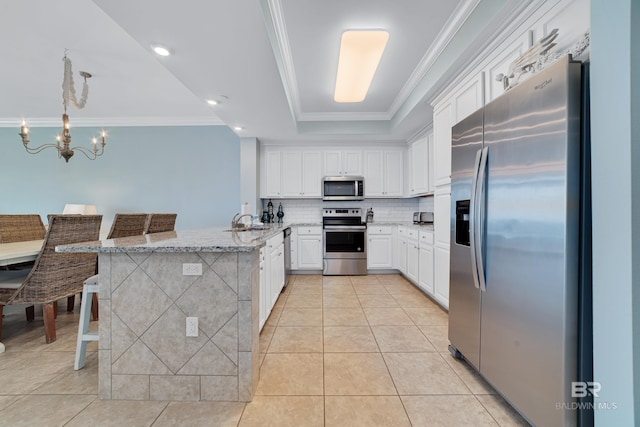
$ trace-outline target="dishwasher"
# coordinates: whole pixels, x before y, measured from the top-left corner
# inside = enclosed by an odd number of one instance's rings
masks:
[[[283,290],[287,287],[291,273],[291,227],[286,227],[283,232],[284,236],[284,261],[285,265],[284,267],[285,271],[284,284]]]

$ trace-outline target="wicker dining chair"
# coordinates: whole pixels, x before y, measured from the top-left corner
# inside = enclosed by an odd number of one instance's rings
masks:
[[[55,310],[54,305],[57,300],[77,294],[82,291],[84,280],[95,274],[97,263],[97,254],[91,253],[64,253],[55,251],[56,246],[74,243],[99,240],[99,235],[102,215],[48,215],[49,225],[43,246],[32,268],[26,277],[18,277],[0,282],[0,339],[2,331],[2,314],[4,305],[25,305],[42,304],[44,321],[46,342],[50,343],[56,341]],[[27,318],[33,315],[33,309],[27,308]]]
[[[9,243],[22,241],[39,240],[44,239],[46,231],[41,218],[39,214],[0,214],[0,243]]]
[[[177,214],[175,213],[150,213],[148,219],[145,234],[150,234],[170,231],[174,231]]]
[[[140,236],[144,234],[148,216],[146,213],[116,213],[114,219],[113,223],[107,238],[109,239],[136,236]]]

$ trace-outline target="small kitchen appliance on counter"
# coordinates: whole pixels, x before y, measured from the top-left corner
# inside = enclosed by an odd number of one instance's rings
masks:
[[[432,224],[434,221],[434,216],[433,212],[414,212],[413,215],[413,223],[416,224]]]

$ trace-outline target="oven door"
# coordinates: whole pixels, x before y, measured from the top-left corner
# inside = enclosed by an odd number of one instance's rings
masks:
[[[366,226],[324,226],[324,259],[361,258],[366,259]]]

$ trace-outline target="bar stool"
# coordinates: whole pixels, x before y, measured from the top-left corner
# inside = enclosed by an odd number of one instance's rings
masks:
[[[99,339],[99,332],[90,332],[89,327],[92,311],[92,304],[94,296],[98,294],[99,287],[98,282],[99,275],[97,274],[85,280],[83,287],[80,316],[76,352],[74,366],[74,370],[79,370],[85,366],[86,358],[86,352],[88,343]]]

